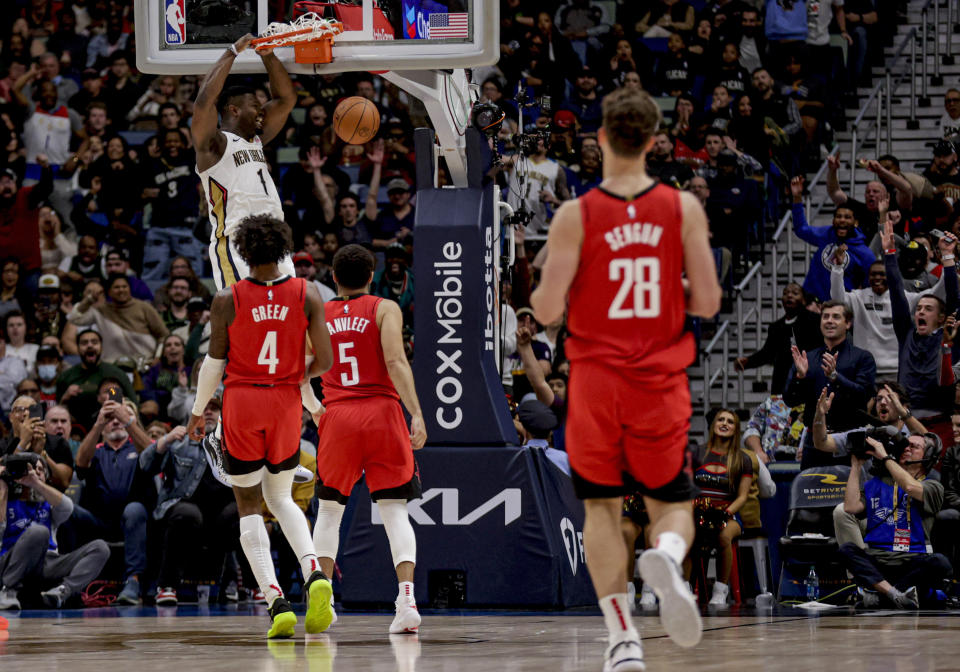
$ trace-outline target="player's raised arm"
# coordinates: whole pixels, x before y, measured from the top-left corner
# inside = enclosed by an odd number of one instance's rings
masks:
[[[196,396],[188,429],[191,439],[198,441],[202,439],[204,434],[202,414],[208,402],[213,396],[223,377],[229,345],[228,328],[235,315],[232,290],[228,288],[219,292],[213,299],[210,317],[211,333],[207,355],[204,359],[198,376]]]
[[[306,299],[305,303],[306,313],[309,321],[308,328],[308,334],[313,347],[314,358],[307,373],[307,379],[322,375],[332,367],[334,362],[330,335],[325,322],[324,304],[318,290],[313,284],[308,282],[306,286]]]
[[[542,324],[553,323],[562,316],[566,308],[567,293],[577,272],[583,235],[579,201],[567,201],[558,210],[551,223],[546,244],[547,257],[542,269],[540,283],[529,299],[537,320]]]
[[[290,76],[272,50],[263,50],[259,52],[269,77],[272,98],[264,107],[264,117],[261,141],[265,144],[269,143],[285,126],[290,113],[296,104],[297,96]]]
[[[223,88],[237,55],[247,48],[254,36],[247,34],[242,37],[223,53],[203,80],[195,102],[191,126],[191,131],[198,156],[198,165],[203,169],[216,162],[223,153],[226,140],[218,128],[218,119],[217,100]],[[217,157],[212,161],[206,160],[204,155]]]
[[[703,209],[692,193],[680,192],[683,217],[682,236],[684,250],[684,266],[689,288],[686,312],[693,316],[711,318],[719,312],[722,292],[719,284],[712,251],[710,246],[707,219]]]
[[[404,350],[402,334],[403,324],[402,313],[397,303],[389,300],[382,300],[377,309],[377,318],[384,359],[388,374],[403,404],[411,416],[411,442],[414,450],[419,450],[425,443],[427,436],[422,412],[415,389],[414,378]]]

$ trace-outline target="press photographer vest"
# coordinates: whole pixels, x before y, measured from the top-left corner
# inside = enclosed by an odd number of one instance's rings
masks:
[[[870,548],[892,551],[916,553],[927,553],[933,551],[927,545],[925,532],[923,526],[923,506],[921,502],[912,498],[896,484],[888,484],[878,477],[865,482],[864,491],[868,512],[865,541]]]

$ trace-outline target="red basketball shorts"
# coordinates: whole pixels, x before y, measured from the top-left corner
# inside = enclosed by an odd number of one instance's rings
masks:
[[[568,397],[569,403],[565,439],[571,467],[579,478],[604,490],[624,486],[623,474],[627,473],[648,491],[662,488],[676,480],[684,467],[691,411],[691,399],[686,374],[682,373],[654,383],[627,378],[614,369],[591,361],[578,361],[571,364]]]
[[[299,457],[302,411],[299,387],[294,385],[285,385],[274,387],[243,386],[227,386],[224,392],[222,413],[224,468],[228,475],[240,475],[252,473],[265,466],[272,474],[295,468],[299,463]]]
[[[327,407],[318,427],[319,441],[317,452],[317,496],[321,499],[338,501],[345,503],[357,481],[364,475],[373,500],[386,499],[414,499],[420,496],[420,482],[416,471],[409,431],[398,400],[383,396],[373,396],[355,400],[337,402]]]

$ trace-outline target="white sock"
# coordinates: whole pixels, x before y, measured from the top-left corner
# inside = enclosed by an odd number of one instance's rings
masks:
[[[402,581],[398,585],[398,600],[402,598],[407,600],[409,604],[415,604],[414,589],[414,582]]]
[[[277,474],[265,473],[262,482],[262,488],[264,500],[268,508],[278,521],[285,537],[299,560],[304,581],[308,579],[313,570],[320,569],[309,527],[303,513],[292,499],[292,490],[294,470],[292,469]]]
[[[630,608],[626,593],[607,595],[599,600],[599,605],[602,611],[608,631],[609,640],[611,644],[631,638],[639,638],[630,616]]]
[[[240,518],[240,539],[242,548],[257,582],[260,590],[264,595],[269,607],[275,599],[284,596],[277,580],[271,555],[269,538],[261,515],[248,515]]]
[[[679,566],[681,566],[687,553],[688,547],[683,537],[675,532],[667,531],[659,534],[655,541],[654,547],[666,553]]]

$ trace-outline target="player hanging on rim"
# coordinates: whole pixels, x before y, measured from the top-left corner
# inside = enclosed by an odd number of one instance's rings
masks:
[[[684,313],[711,318],[719,309],[721,293],[709,244],[706,216],[693,195],[658,184],[645,171],[645,159],[661,117],[656,104],[645,92],[619,89],[603,100],[603,124],[598,137],[604,156],[604,180],[595,190],[560,207],[551,224],[541,282],[530,299],[538,321],[547,325],[560,318],[569,304],[567,352],[570,362],[567,450],[578,496],[585,501],[584,540],[588,566],[609,633],[604,669],[608,672],[644,670],[641,640],[630,618],[630,605],[623,590],[622,559],[627,552],[620,530],[622,496],[639,488],[649,515],[654,548],[646,550],[640,558],[640,573],[659,598],[662,627],[679,646],[691,647],[700,640],[702,628],[698,607],[679,569],[695,534],[691,508],[697,491],[684,467],[691,406],[686,370],[696,354],[692,335],[684,332]]]
[[[263,153],[263,145],[269,142],[282,130],[296,101],[296,95],[290,77],[277,57],[269,49],[259,52],[269,77],[273,99],[262,107],[251,87],[223,87],[236,56],[248,47],[254,36],[247,34],[225,51],[205,77],[195,101],[192,128],[197,160],[197,171],[208,199],[212,231],[209,252],[217,289],[228,287],[249,274],[249,269],[238,252],[233,238],[238,223],[247,216],[266,214],[284,220],[281,201]],[[218,443],[223,428],[218,426],[217,432],[203,444],[214,475],[228,486],[230,481],[223,476]],[[302,404],[313,414],[319,413],[321,405],[308,384],[301,387]],[[291,256],[287,255],[279,262],[279,268],[292,278],[296,275]],[[306,469],[298,468],[297,481],[311,480],[313,476]]]
[[[322,632],[333,622],[332,585],[320,568],[306,519],[291,495],[295,467],[299,462],[301,415],[299,387],[302,381],[324,373],[334,363],[329,336],[325,325],[323,303],[314,285],[285,274],[277,264],[293,250],[291,229],[281,220],[264,214],[242,219],[233,234],[237,252],[250,269],[250,276],[216,294],[211,307],[211,334],[209,350],[199,373],[196,399],[188,429],[192,439],[199,441],[204,437],[202,414],[225,372],[223,404],[223,463],[231,480],[238,507],[241,546],[267,602],[272,622],[268,638],[292,637],[297,618],[277,584],[268,537],[261,514],[261,486],[263,500],[280,525],[302,568],[307,606],[305,626],[308,633]],[[315,350],[315,358],[306,372],[303,354],[308,331]]]
[[[353,243],[338,250],[333,259],[333,274],[339,296],[324,305],[333,350],[338,354],[333,367],[322,376],[326,410],[319,423],[316,492],[319,504],[313,542],[323,570],[330,576],[337,555],[340,524],[352,487],[363,474],[386,530],[399,585],[395,617],[388,631],[393,634],[417,632],[420,622],[413,587],[417,542],[407,514],[407,501],[421,496],[421,486],[413,455],[427,440],[425,425],[415,389],[413,375],[402,345],[403,318],[397,303],[368,294],[376,263],[371,251]],[[400,405],[401,400],[412,418],[409,433]]]

